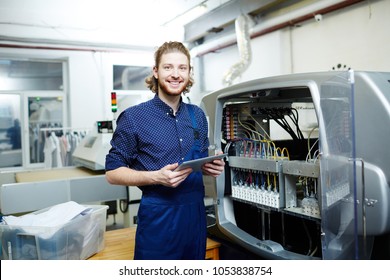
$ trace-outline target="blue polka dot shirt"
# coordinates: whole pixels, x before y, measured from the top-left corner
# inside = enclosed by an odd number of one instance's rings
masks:
[[[158,170],[169,164],[172,164],[177,162],[181,163],[186,155],[192,148],[194,141],[194,130],[188,108],[189,106],[193,106],[198,129],[201,148],[201,157],[207,156],[209,143],[208,134],[208,124],[204,112],[197,106],[180,101],[180,106],[175,116],[173,110],[165,103],[156,94],[154,98],[148,101],[135,106],[129,107],[120,114],[117,120],[117,126],[113,134],[110,151],[106,156],[106,160],[105,167],[107,171],[116,169],[120,167],[128,167],[132,169],[146,171]]]

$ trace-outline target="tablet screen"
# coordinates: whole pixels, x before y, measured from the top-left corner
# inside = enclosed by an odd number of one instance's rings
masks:
[[[210,162],[216,159],[220,159],[224,158],[228,156],[227,152],[226,154],[221,154],[207,157],[193,160],[187,161],[184,162],[177,167],[174,171],[178,171],[182,169],[184,169],[190,167],[194,170],[192,171],[200,171],[203,164]]]

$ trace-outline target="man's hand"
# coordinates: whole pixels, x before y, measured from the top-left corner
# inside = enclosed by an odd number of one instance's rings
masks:
[[[223,159],[217,159],[215,160],[211,161],[213,162],[205,163],[202,167],[202,171],[204,175],[207,175],[215,177],[219,176],[224,170],[225,163]],[[221,152],[217,154],[222,154],[222,152]]]
[[[178,163],[174,163],[176,164],[172,164],[168,165],[157,171],[157,179],[158,183],[168,187],[172,187],[174,188],[181,184],[188,176],[193,170],[190,168],[183,169],[179,171],[173,171],[178,167]]]

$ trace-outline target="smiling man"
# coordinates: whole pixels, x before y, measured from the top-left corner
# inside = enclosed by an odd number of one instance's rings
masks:
[[[142,190],[142,196],[138,214],[138,220],[134,259],[205,259],[207,231],[204,201],[204,188],[202,174],[216,177],[222,173],[225,164],[223,160],[215,160],[202,166],[202,171],[195,172],[190,168],[174,171],[181,162],[208,156],[208,126],[204,112],[198,106],[184,103],[181,95],[188,92],[193,84],[189,51],[181,42],[167,42],[158,48],[155,54],[155,64],[152,75],[145,80],[149,89],[156,94],[152,100],[128,108],[123,111],[118,118],[109,153],[106,157],[106,177],[109,183],[116,185],[137,186]]]

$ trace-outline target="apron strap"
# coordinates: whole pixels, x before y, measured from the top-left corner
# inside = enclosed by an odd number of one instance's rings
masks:
[[[194,139],[195,141],[199,140],[199,131],[198,129],[196,120],[194,111],[192,106],[190,104],[188,107],[189,114],[192,122],[192,124],[194,131]]]

